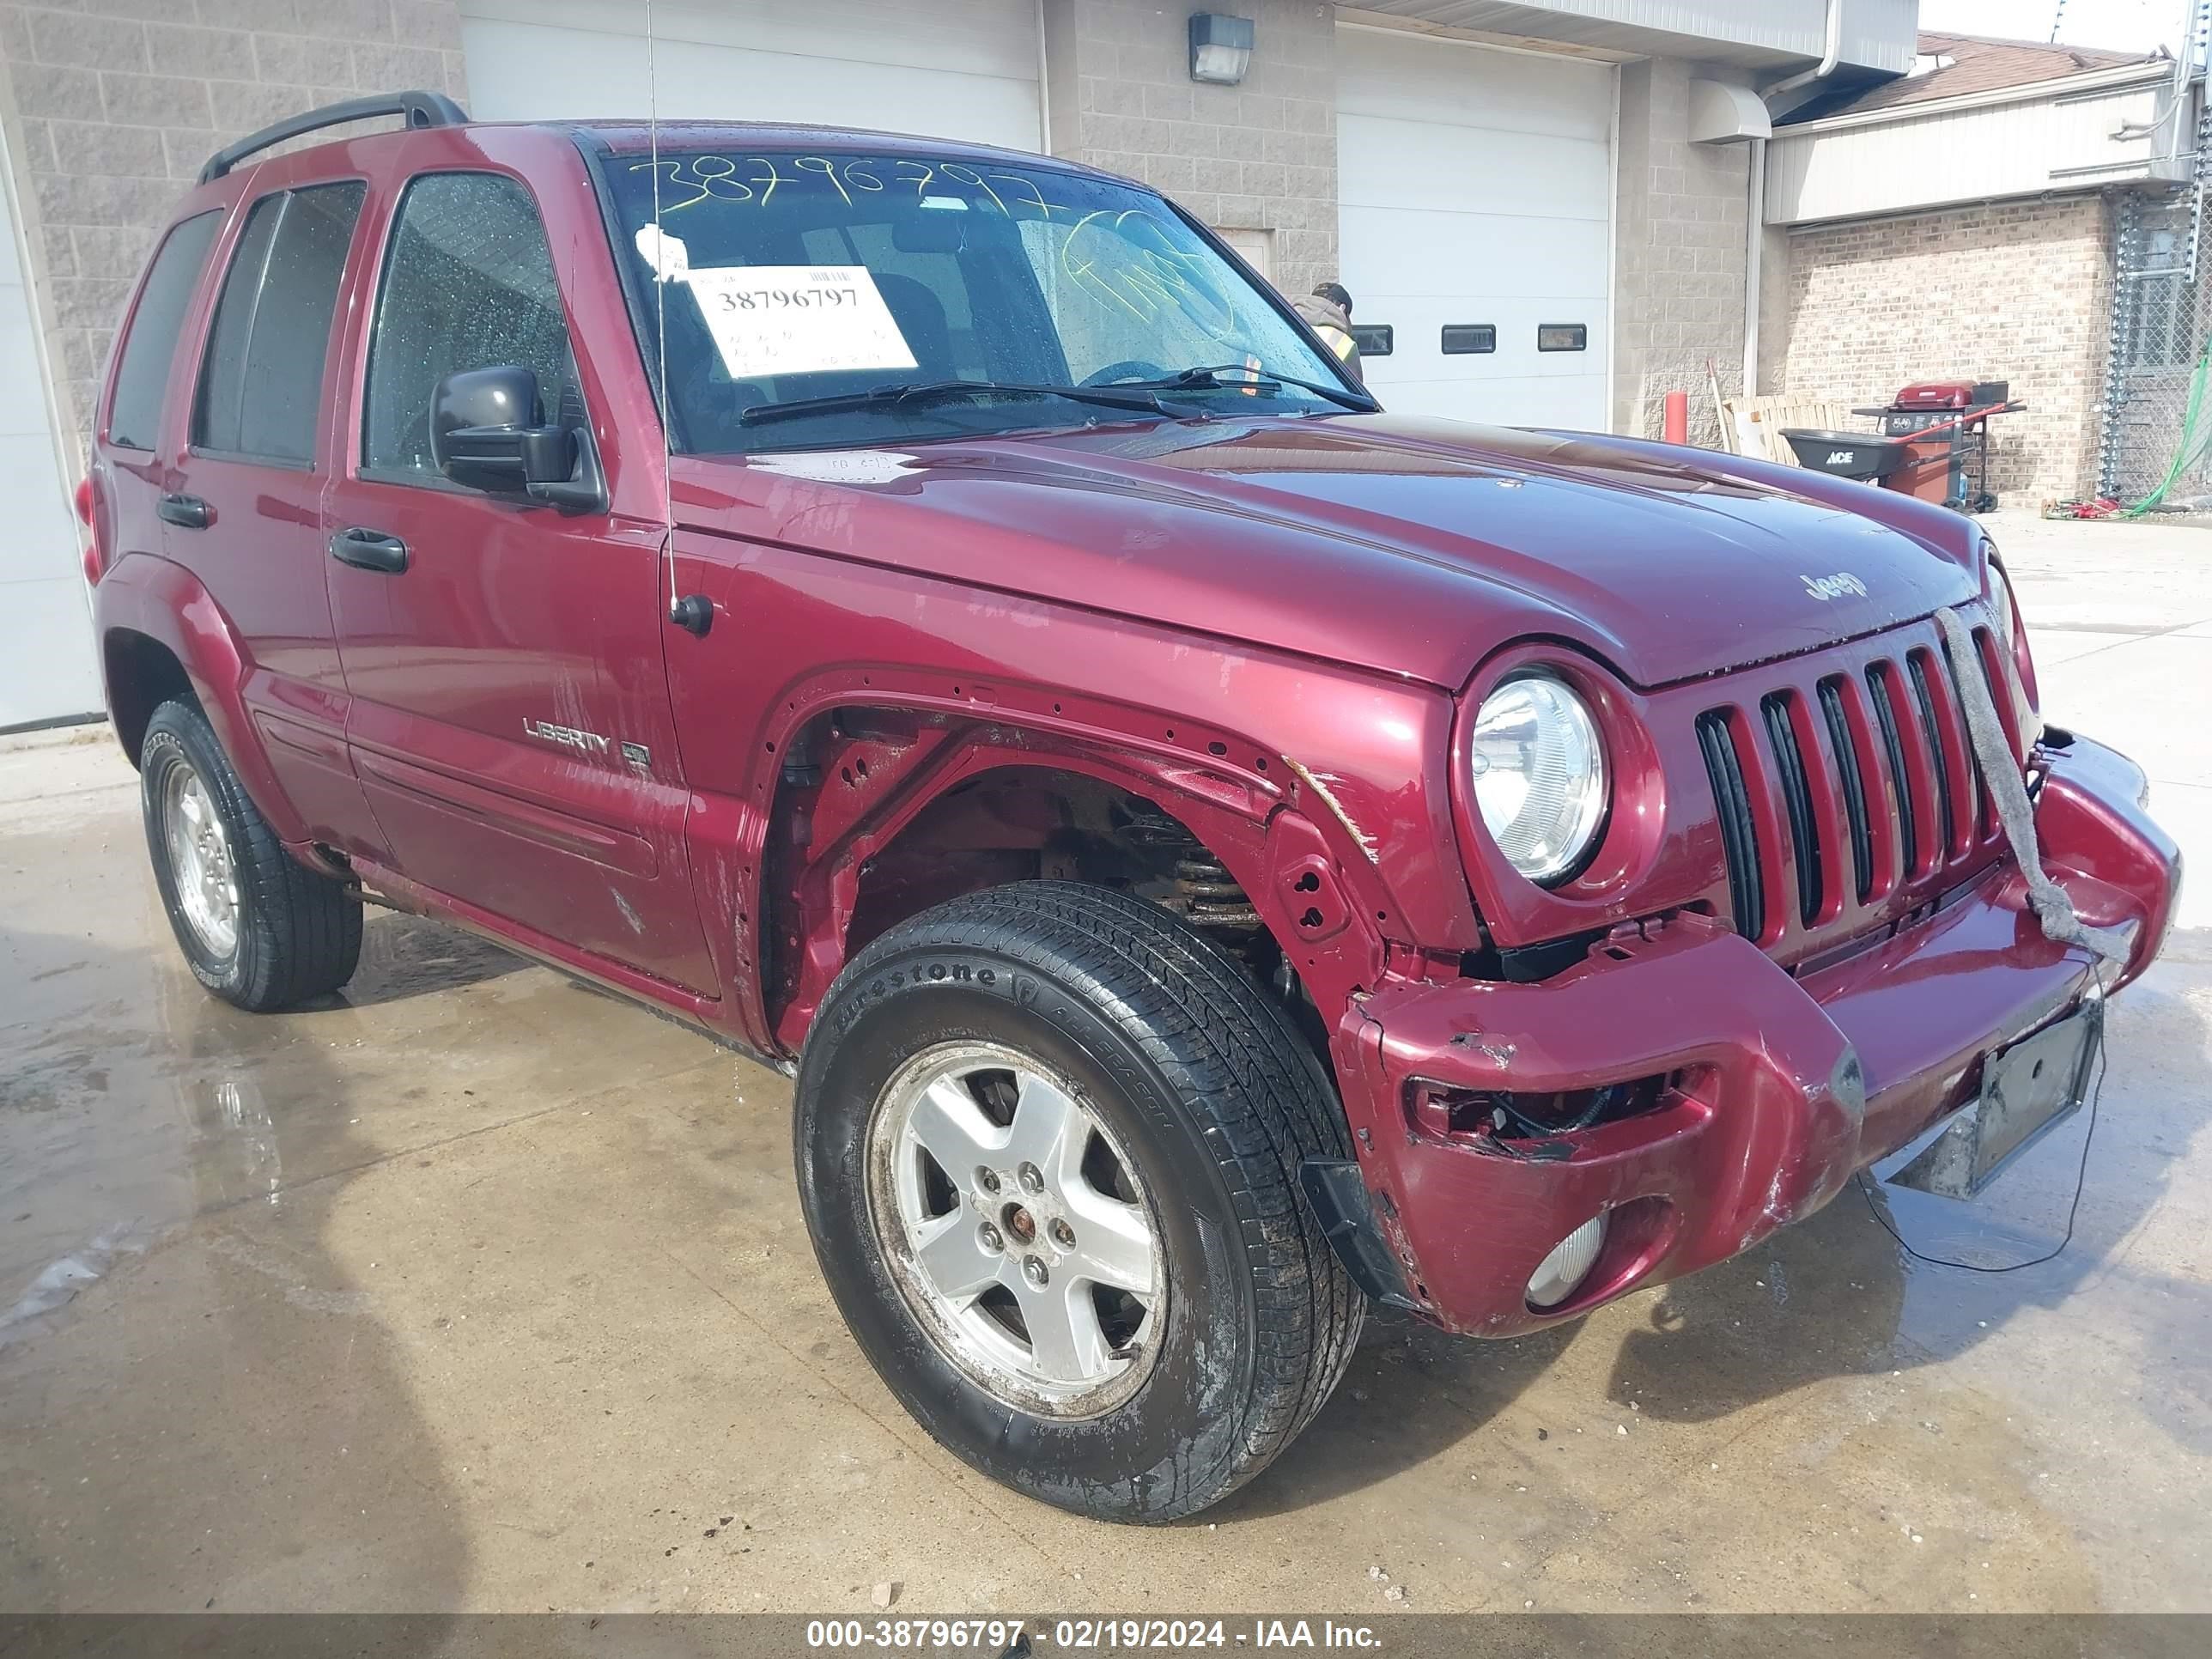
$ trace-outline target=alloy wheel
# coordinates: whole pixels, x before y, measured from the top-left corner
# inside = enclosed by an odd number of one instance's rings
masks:
[[[217,960],[229,957],[237,947],[240,897],[228,836],[204,781],[191,763],[179,756],[171,763],[162,783],[161,817],[164,842],[179,908],[199,944]]]
[[[892,1276],[932,1340],[965,1374],[1002,1400],[1041,1416],[1096,1416],[1130,1397],[1149,1373],[1164,1310],[1164,1261],[1160,1233],[1133,1162],[1075,1087],[1033,1060],[997,1045],[965,1042],[939,1045],[912,1058],[889,1081],[871,1116],[867,1179],[870,1212]]]

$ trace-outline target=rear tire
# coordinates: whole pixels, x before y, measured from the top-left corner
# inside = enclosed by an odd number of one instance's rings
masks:
[[[1236,964],[1159,906],[1082,884],[1032,881],[958,898],[909,921],[868,945],[839,977],[811,1027],[797,1079],[795,1135],[802,1206],[824,1275],[854,1334],[887,1384],[931,1435],[981,1472],[1043,1501],[1100,1519],[1158,1523],[1203,1510],[1263,1469],[1316,1415],[1349,1364],[1364,1306],[1297,1189],[1304,1158],[1351,1156],[1345,1118],[1326,1073],[1285,1016]]]
[[[214,994],[249,1012],[276,1012],[336,990],[350,978],[357,964],[362,940],[362,904],[341,882],[303,866],[288,854],[250,799],[203,713],[191,702],[172,700],[159,706],[147,724],[140,759],[144,823],[158,886],[175,936],[196,978]]]

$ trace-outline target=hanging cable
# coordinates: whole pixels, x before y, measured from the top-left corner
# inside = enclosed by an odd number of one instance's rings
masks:
[[[2087,1166],[2098,1120],[2098,1112],[2107,1063],[2107,1055],[2100,1046],[2096,1074],[2089,1093],[2087,1122],[2080,1154],[2075,1188],[2069,1209],[2064,1233],[2057,1245],[2045,1254],[2018,1262],[1995,1267],[1926,1254],[1909,1245],[1877,1203],[1868,1175],[1863,1170],[1855,1180],[1872,1216],[1908,1256],[1923,1263],[1990,1275],[2016,1272],[2046,1263],[2063,1253],[2073,1239],[2080,1205],[2085,1190]]]

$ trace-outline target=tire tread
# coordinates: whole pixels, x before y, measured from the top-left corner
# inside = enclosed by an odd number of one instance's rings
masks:
[[[1297,1030],[1242,967],[1162,907],[1117,890],[1071,881],[1030,881],[996,887],[948,902],[890,930],[862,951],[846,971],[860,980],[880,960],[918,945],[978,946],[1030,964],[1042,973],[1089,981],[1080,988],[1132,1031],[1195,1117],[1237,1215],[1259,1318],[1252,1382],[1224,1457],[1212,1467],[1180,1468],[1176,1491],[1148,1507],[1145,1521],[1172,1521],[1208,1506],[1251,1479],[1314,1419],[1341,1376],[1356,1346],[1365,1304],[1299,1192],[1297,1166],[1304,1158],[1351,1157],[1348,1127],[1331,1081]]]
[[[363,914],[361,900],[338,880],[300,864],[285,848],[244,788],[204,712],[191,702],[173,700],[160,706],[147,724],[145,744],[173,740],[202,774],[224,816],[242,899],[237,973],[227,976],[214,972],[195,957],[181,921],[172,917],[196,975],[216,994],[251,1012],[276,1012],[335,991],[349,981],[356,969],[362,943]],[[157,862],[167,857],[157,832],[149,776],[147,826],[151,851]]]

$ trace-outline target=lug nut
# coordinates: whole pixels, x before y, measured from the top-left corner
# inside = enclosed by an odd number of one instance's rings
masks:
[[[987,1250],[996,1253],[1004,1249],[1004,1240],[997,1227],[988,1222],[981,1225],[979,1236],[981,1243]]]
[[[1025,1259],[1023,1270],[1026,1279],[1032,1285],[1042,1288],[1048,1285],[1049,1274],[1045,1266],[1038,1257],[1031,1256]]]
[[[1044,1183],[1041,1172],[1034,1164],[1024,1163],[1018,1170],[1018,1178],[1022,1187],[1027,1191],[1034,1194],[1042,1190]]]
[[[984,1193],[996,1194],[1000,1189],[1001,1182],[996,1172],[988,1168],[980,1168],[976,1175],[977,1184]]]
[[[1063,1249],[1072,1249],[1075,1243],[1075,1236],[1071,1225],[1065,1219],[1056,1219],[1052,1223],[1050,1231],[1054,1241]]]

